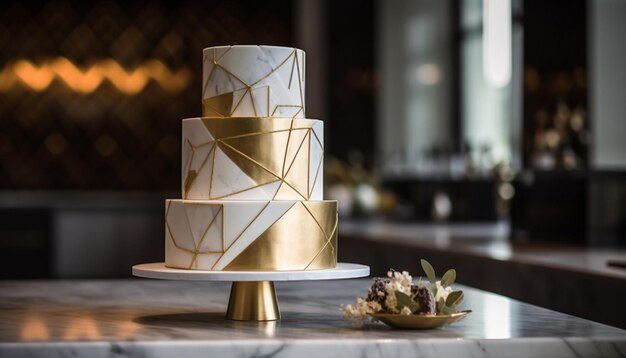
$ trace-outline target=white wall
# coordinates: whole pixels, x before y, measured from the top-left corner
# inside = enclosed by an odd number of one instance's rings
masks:
[[[423,171],[420,167],[420,156],[425,150],[450,143],[450,91],[450,16],[449,1],[411,0],[399,0],[397,1],[379,1],[379,58],[381,79],[380,108],[378,116],[377,148],[382,161],[382,169],[388,173],[404,174],[408,172]]]
[[[591,164],[594,169],[626,169],[626,0],[589,0],[589,31],[590,93],[590,99],[592,143]]]

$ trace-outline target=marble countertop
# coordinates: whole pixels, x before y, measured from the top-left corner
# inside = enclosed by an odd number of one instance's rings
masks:
[[[444,329],[421,331],[392,330],[380,323],[370,324],[361,329],[352,328],[349,321],[342,320],[339,309],[342,304],[351,303],[356,295],[363,295],[370,283],[370,279],[304,282],[276,282],[283,319],[278,322],[237,322],[224,319],[230,284],[217,282],[193,282],[128,279],[121,280],[4,281],[0,281],[0,357],[64,357],[68,356],[153,357],[177,356],[258,357],[405,356],[443,357],[454,356],[509,356],[564,357],[611,356],[622,357],[626,355],[626,331],[530,305],[501,296],[462,286],[467,298],[462,308],[474,310],[466,319]]]
[[[416,259],[422,256],[441,269],[454,266],[461,274],[457,282],[491,291],[532,304],[626,329],[626,314],[622,308],[626,298],[626,269],[607,265],[609,261],[626,262],[626,248],[583,247],[554,242],[550,243],[534,241],[524,242],[509,240],[509,226],[505,223],[398,223],[379,220],[342,220],[339,225],[340,259],[349,262],[357,260],[370,266],[372,273],[380,275],[391,267],[422,272]],[[622,310],[622,314],[615,314],[616,307]]]

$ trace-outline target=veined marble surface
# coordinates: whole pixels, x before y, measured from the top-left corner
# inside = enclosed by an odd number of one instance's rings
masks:
[[[626,355],[626,331],[522,303],[508,298],[461,286],[467,296],[463,309],[472,309],[473,313],[459,323],[440,330],[416,331],[393,330],[379,323],[367,325],[364,329],[353,329],[350,322],[341,319],[339,306],[353,302],[355,295],[363,295],[370,283],[369,279],[330,281],[276,283],[283,319],[278,322],[237,322],[224,319],[229,290],[229,283],[166,281],[130,279],[124,280],[8,281],[0,282],[0,357],[55,357],[78,356],[101,357],[208,357],[352,357],[455,357],[501,357],[622,357]]]

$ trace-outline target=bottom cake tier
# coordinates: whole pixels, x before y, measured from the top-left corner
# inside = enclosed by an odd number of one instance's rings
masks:
[[[286,271],[336,268],[337,260],[337,201],[332,200],[318,201],[216,201],[194,200],[166,200],[165,223],[165,266],[173,268],[204,270],[247,271]]]

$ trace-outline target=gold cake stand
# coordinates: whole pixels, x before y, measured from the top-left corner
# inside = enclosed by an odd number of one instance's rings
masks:
[[[345,279],[369,276],[369,267],[364,265],[349,263],[338,263],[336,268],[330,269],[301,271],[210,271],[175,269],[166,267],[164,263],[147,263],[133,266],[132,270],[133,276],[156,279],[204,281],[227,281],[232,282],[226,317],[231,320],[254,321],[272,321],[281,319],[277,296],[274,286],[274,281],[299,281]]]

